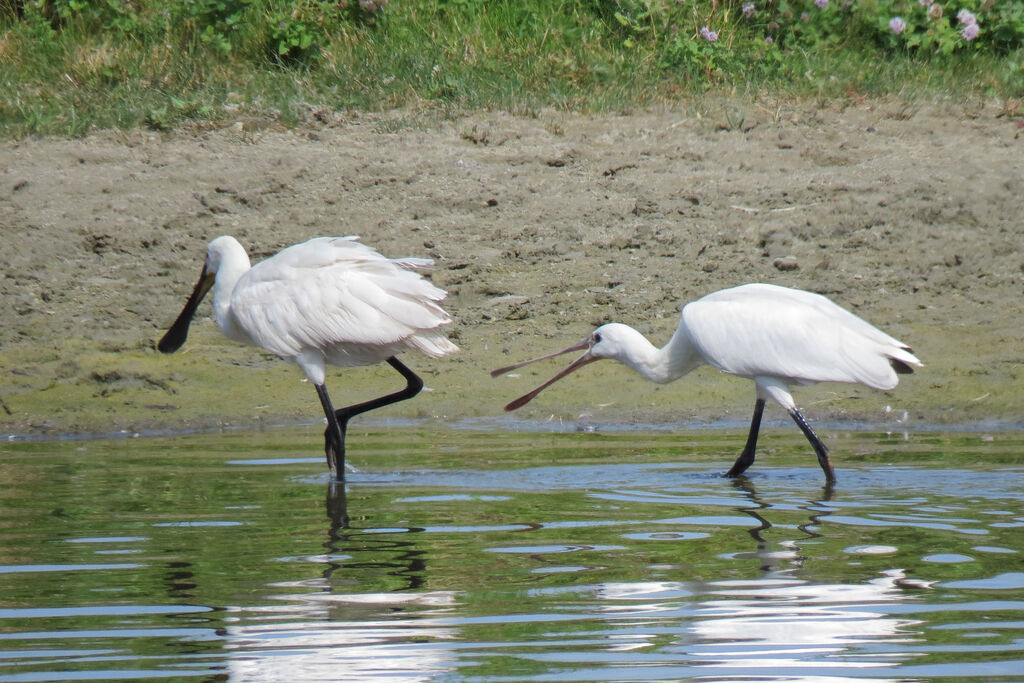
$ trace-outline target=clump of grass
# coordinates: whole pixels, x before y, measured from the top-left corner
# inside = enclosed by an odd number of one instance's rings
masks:
[[[448,108],[492,107],[521,111],[547,107],[580,110],[611,110],[718,89],[749,93],[780,90],[794,96],[840,97],[894,93],[940,93],[972,97],[984,92],[1010,99],[1024,94],[1024,5],[990,0],[577,0],[168,0],[158,3],[135,0],[0,0],[0,129],[8,136],[39,134],[81,135],[93,128],[147,126],[163,130],[190,121],[219,125],[243,114],[296,123],[310,107],[378,109],[427,104]]]

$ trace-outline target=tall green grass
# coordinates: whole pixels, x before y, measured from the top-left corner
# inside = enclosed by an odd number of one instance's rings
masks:
[[[719,0],[396,0],[358,3],[354,0],[67,0],[0,0],[0,131],[8,137],[35,134],[81,135],[94,128],[146,126],[163,130],[190,121],[216,125],[247,116],[299,123],[316,107],[378,110],[397,107],[492,108],[527,111],[545,107],[590,111],[617,110],[714,91],[756,96],[766,93],[833,98],[867,95],[940,95],[965,100],[986,94],[1006,99],[1024,96],[1024,1],[942,0],[940,13],[913,0],[760,0],[753,2]],[[964,6],[975,12],[982,30],[976,39],[964,40],[955,15]],[[896,35],[887,24],[898,11],[908,27]]]

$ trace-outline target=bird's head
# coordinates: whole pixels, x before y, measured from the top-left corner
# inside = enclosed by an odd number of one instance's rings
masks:
[[[549,380],[533,390],[504,406],[506,411],[514,410],[526,404],[553,383],[592,362],[603,359],[611,359],[625,362],[629,347],[636,343],[636,337],[643,339],[642,335],[631,327],[618,323],[610,323],[598,327],[582,341],[562,350],[491,371],[491,376],[495,377],[531,363],[582,350],[583,354]]]
[[[240,253],[247,268],[248,258],[243,248],[237,240],[229,236],[222,236],[216,238],[209,243],[203,269],[190,297],[173,325],[157,344],[157,349],[164,353],[172,353],[182,346],[187,337],[189,326],[199,304],[215,283],[217,273],[225,263],[231,260],[238,262]]]
[[[632,351],[639,346],[646,344],[646,340],[640,332],[627,325],[619,323],[609,323],[596,328],[588,338],[588,353],[594,360],[603,359],[610,359],[629,364]]]
[[[206,257],[204,265],[204,272],[209,276],[215,276],[226,262],[244,261],[247,267],[249,262],[244,247],[232,236],[221,236],[214,239],[208,244]]]

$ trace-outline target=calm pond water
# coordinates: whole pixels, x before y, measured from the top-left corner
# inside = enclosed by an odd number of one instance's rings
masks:
[[[923,680],[1024,680],[1024,435],[1018,433],[886,434],[826,430],[840,483],[826,491],[814,456],[796,430],[770,429],[748,480],[720,478],[743,442],[743,432],[526,433],[404,426],[350,431],[351,472],[344,491],[327,481],[318,427],[179,437],[7,444],[0,451],[0,681],[133,680],[214,681],[388,680],[393,681]]]

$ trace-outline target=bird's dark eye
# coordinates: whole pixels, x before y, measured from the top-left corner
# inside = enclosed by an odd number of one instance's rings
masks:
[[[593,336],[593,342],[596,343],[600,343],[602,339],[601,334],[596,332]]]

